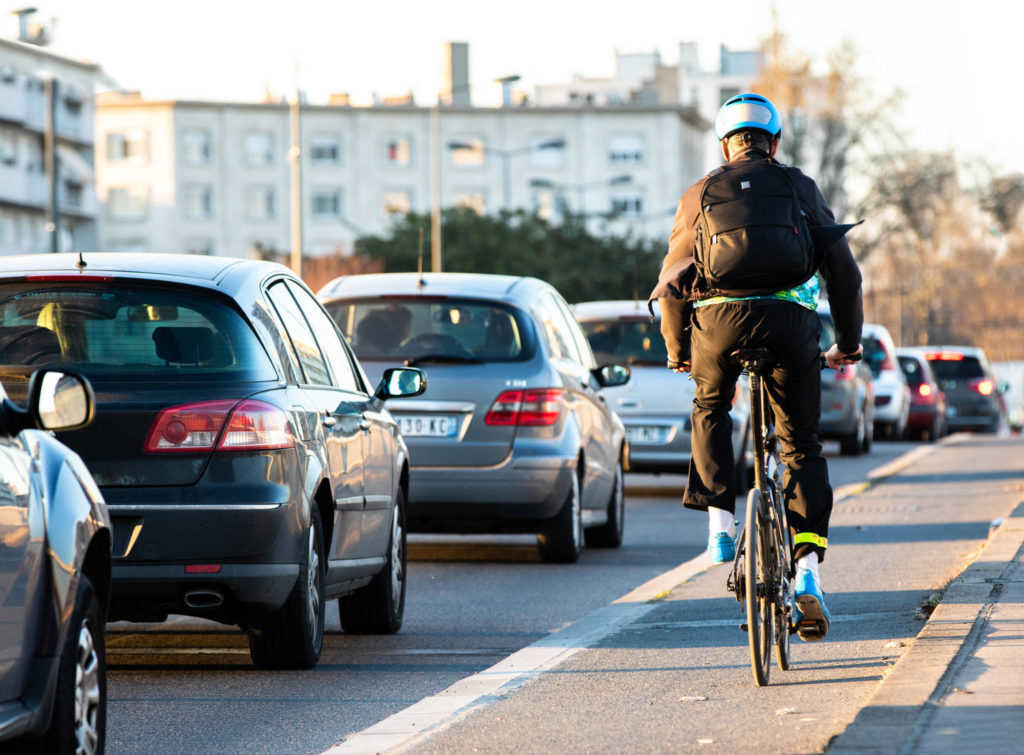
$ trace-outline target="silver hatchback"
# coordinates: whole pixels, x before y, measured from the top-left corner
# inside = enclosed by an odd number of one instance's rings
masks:
[[[563,298],[551,285],[534,278],[478,274],[392,274],[346,276],[327,283],[317,294],[352,345],[366,371],[373,377],[399,362],[426,370],[429,384],[423,397],[388,402],[410,449],[409,529],[421,532],[537,532],[541,559],[557,562],[576,562],[583,544],[617,548],[622,542],[624,511],[622,477],[626,441],[623,424],[608,405],[603,388],[628,382],[630,369],[620,365],[598,367],[584,335]]]
[[[628,468],[630,472],[686,473],[690,458],[691,413],[695,386],[690,378],[667,369],[667,352],[660,330],[660,319],[651,320],[645,304],[630,300],[584,302],[574,305],[573,311],[583,328],[599,363],[625,362],[631,369],[630,384],[607,391],[609,400],[625,424],[629,448]],[[738,489],[745,489],[750,475],[752,456],[748,453],[749,415],[747,394],[742,386],[735,394],[731,414],[733,422],[732,440]]]

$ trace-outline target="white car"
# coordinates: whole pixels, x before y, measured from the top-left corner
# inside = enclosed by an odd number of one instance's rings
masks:
[[[911,393],[905,376],[898,362],[895,344],[887,328],[880,324],[864,324],[862,328],[862,341],[865,359],[872,372],[874,392],[874,435],[876,439],[900,440],[905,436],[911,402]]]
[[[631,368],[631,379],[626,385],[604,390],[610,405],[623,421],[629,443],[628,468],[630,472],[686,473],[691,455],[690,438],[694,385],[690,376],[668,370],[666,347],[660,331],[660,317],[652,322],[644,301],[621,300],[584,302],[573,306],[573,312],[582,326],[598,364],[623,363]],[[746,391],[740,386],[736,392],[731,413],[733,420],[732,435],[738,494],[747,489],[752,470],[749,436],[749,411]]]

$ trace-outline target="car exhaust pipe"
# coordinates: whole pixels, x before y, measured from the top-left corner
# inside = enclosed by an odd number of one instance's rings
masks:
[[[189,590],[184,597],[184,602],[188,607],[198,609],[206,609],[220,607],[224,602],[224,597],[220,592],[213,590]]]

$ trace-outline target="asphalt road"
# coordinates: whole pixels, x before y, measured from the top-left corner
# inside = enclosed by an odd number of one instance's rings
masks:
[[[300,672],[264,672],[251,667],[245,636],[235,628],[181,617],[162,624],[115,624],[108,628],[108,753],[316,753],[369,726],[492,665],[538,639],[611,602],[646,581],[702,553],[707,540],[704,517],[680,507],[681,476],[627,475],[626,539],[620,550],[586,549],[577,565],[541,564],[530,537],[473,537],[411,536],[408,592],[404,628],[394,636],[350,636],[341,632],[335,604],[330,605],[323,655],[317,669]],[[856,458],[839,457],[836,446],[826,445],[834,487],[863,482],[869,473],[913,448],[913,443],[876,443],[870,455]]]

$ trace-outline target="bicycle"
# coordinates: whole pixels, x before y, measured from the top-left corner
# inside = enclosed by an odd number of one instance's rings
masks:
[[[754,487],[748,493],[745,521],[727,587],[742,605],[747,619],[741,626],[747,633],[754,679],[758,686],[765,686],[769,681],[771,646],[775,646],[777,664],[782,672],[790,668],[790,636],[798,631],[793,619],[795,565],[792,535],[788,526],[782,490],[782,469],[778,441],[774,428],[774,417],[762,378],[776,366],[775,356],[766,348],[738,349],[730,355],[748,374],[755,467]],[[826,367],[825,357],[821,355],[822,370]]]
[[[792,626],[794,565],[792,539],[788,526],[782,492],[782,467],[771,407],[762,378],[774,368],[776,360],[769,350],[762,348],[736,350],[731,356],[748,374],[754,457],[754,486],[748,493],[745,521],[727,586],[744,608],[746,622],[740,626],[747,631],[753,675],[758,686],[766,686],[769,680],[771,647],[774,643],[779,668],[784,671],[789,669],[790,634],[796,631]]]

